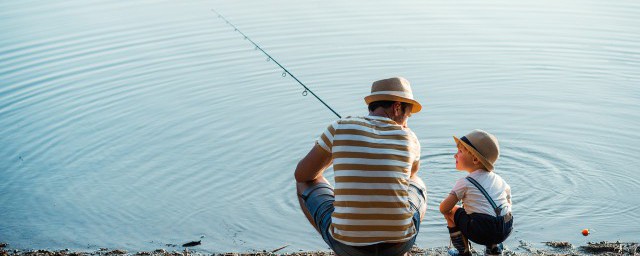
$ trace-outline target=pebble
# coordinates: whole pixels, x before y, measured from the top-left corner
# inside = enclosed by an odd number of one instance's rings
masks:
[[[181,246],[185,247],[189,247],[196,246],[201,244],[201,240],[197,241],[193,241],[186,243]]]

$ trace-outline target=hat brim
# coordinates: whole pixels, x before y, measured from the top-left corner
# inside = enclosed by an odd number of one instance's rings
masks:
[[[411,113],[417,113],[421,111],[422,109],[422,105],[416,101],[415,100],[402,97],[393,95],[379,94],[381,95],[370,95],[365,97],[365,102],[368,106],[371,102],[380,101],[394,101],[403,102],[407,103],[412,104],[412,109]]]
[[[493,164],[492,164],[474,148],[472,146],[461,140],[455,136],[453,136],[454,140],[457,144],[461,144],[468,150],[477,158],[478,158],[483,165],[489,170],[487,171],[492,171],[494,168]]]

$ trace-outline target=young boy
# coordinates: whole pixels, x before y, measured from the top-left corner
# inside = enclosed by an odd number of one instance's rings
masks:
[[[502,255],[502,243],[511,233],[513,221],[511,213],[511,190],[509,185],[497,174],[493,171],[495,163],[499,156],[499,145],[496,137],[482,130],[475,130],[461,138],[454,137],[458,150],[454,157],[456,161],[456,169],[470,173],[467,177],[457,180],[451,192],[440,204],[440,210],[446,219],[452,243],[458,252],[451,254],[471,255],[468,240],[486,246],[485,255]],[[463,201],[463,207],[457,206],[458,201]]]

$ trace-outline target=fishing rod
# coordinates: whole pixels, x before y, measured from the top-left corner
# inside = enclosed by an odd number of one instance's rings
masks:
[[[222,18],[227,24],[234,28],[234,30],[238,32],[247,40],[252,43],[255,47],[255,49],[259,50],[267,56],[267,61],[271,60],[284,70],[283,71],[282,75],[284,78],[287,74],[290,76],[302,86],[306,90],[302,92],[303,97],[307,95],[307,92],[310,93],[339,118],[341,118],[341,116],[318,96],[309,88],[290,72],[282,65],[272,57],[257,44],[234,25],[230,22],[222,15],[213,9],[211,10],[218,15],[218,18]]]

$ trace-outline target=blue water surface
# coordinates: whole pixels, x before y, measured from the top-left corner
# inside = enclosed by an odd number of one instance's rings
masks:
[[[159,249],[181,250],[181,243],[201,239],[200,252],[244,252],[289,246],[280,252],[328,249],[298,209],[293,172],[297,162],[309,151],[319,133],[337,117],[311,96],[301,96],[304,89],[240,35],[210,10],[214,7],[343,116],[368,114],[363,99],[374,80],[395,76],[407,77],[424,109],[408,121],[422,143],[422,168],[419,173],[429,187],[428,211],[416,243],[421,247],[448,246],[448,234],[437,206],[464,173],[455,171],[453,135],[463,135],[474,129],[484,129],[499,137],[502,153],[495,170],[512,186],[516,229],[506,244],[515,249],[522,240],[536,245],[544,241],[562,240],[577,244],[604,240],[637,241],[640,236],[640,160],[638,156],[640,117],[640,3],[630,0],[610,2],[593,0],[383,1],[98,1],[7,1],[0,2],[0,240],[15,248],[95,250],[104,247],[135,251]],[[583,227],[593,230],[588,238],[581,235]]]

